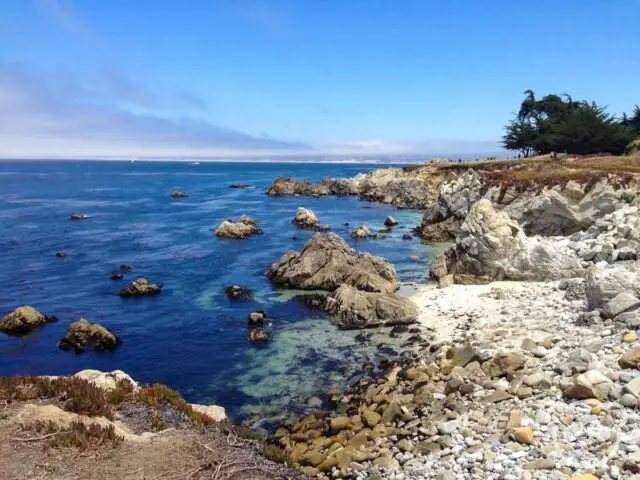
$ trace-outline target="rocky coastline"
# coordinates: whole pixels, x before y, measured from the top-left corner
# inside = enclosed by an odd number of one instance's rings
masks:
[[[319,184],[278,177],[266,192],[269,196],[302,196],[348,195],[425,212],[416,232],[424,241],[449,244],[431,264],[432,284],[422,285],[408,298],[397,293],[401,283],[393,265],[384,258],[354,251],[335,233],[324,233],[311,209],[299,208],[292,222],[301,229],[318,230],[299,252],[287,252],[264,273],[276,286],[313,291],[305,300],[345,329],[392,327],[389,335],[410,331],[411,337],[400,359],[386,362],[383,374],[363,377],[345,391],[330,389],[325,400],[309,399],[312,413],[288,417],[269,435],[258,442],[227,425],[222,407],[190,405],[161,386],[140,386],[124,373],[85,372],[73,377],[110,393],[106,398],[129,425],[99,423],[112,439],[141,434],[127,408],[142,402],[152,409],[144,414],[147,434],[159,420],[190,435],[208,425],[218,445],[179,471],[191,478],[216,478],[223,467],[230,473],[223,478],[253,478],[386,479],[625,479],[640,474],[640,345],[637,332],[640,327],[640,188],[635,170],[596,168],[591,160],[569,159],[562,162],[487,162],[467,165],[434,163],[422,166],[380,169],[348,179],[324,178]],[[1,379],[0,399],[11,405],[11,414],[0,419],[23,432],[36,432],[35,442],[95,426],[72,427],[78,419],[66,391],[77,386],[73,379],[62,396],[49,396],[54,389],[33,378],[18,381]],[[61,344],[70,349],[114,349],[120,338],[83,320],[81,332]],[[43,328],[52,318],[25,306],[0,321],[2,330]],[[214,233],[218,237],[240,239],[262,233],[255,221],[243,216],[238,222],[224,221]],[[247,474],[224,456],[225,444],[261,457]],[[57,427],[42,423],[50,418],[32,414],[43,402],[64,412],[56,412]],[[114,415],[101,399],[95,417]],[[242,287],[232,285],[226,295],[243,295]],[[201,439],[188,438],[196,444],[209,446]],[[12,441],[0,435],[0,447]],[[263,329],[250,329],[250,336]]]

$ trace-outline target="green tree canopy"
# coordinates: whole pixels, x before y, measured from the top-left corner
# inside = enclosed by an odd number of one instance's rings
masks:
[[[623,115],[620,120],[608,113],[604,107],[583,100],[575,101],[567,94],[558,95],[552,94],[536,99],[534,92],[528,89],[518,112],[505,128],[502,144],[507,149],[517,151],[526,157],[533,153],[544,154],[552,152],[563,152],[582,155],[586,154],[601,153],[622,154],[632,140],[640,135],[640,107],[636,105],[633,110],[631,116]]]

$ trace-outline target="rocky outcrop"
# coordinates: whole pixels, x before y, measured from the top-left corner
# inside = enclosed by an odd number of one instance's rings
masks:
[[[384,225],[388,227],[391,227],[396,226],[400,223],[392,216],[387,216],[384,221]]]
[[[334,195],[356,195],[364,199],[395,205],[401,208],[423,208],[433,201],[435,192],[433,185],[419,174],[410,169],[396,168],[374,169],[367,173],[357,175],[350,179],[338,179],[327,177],[317,184],[305,181],[299,181],[286,177],[278,177],[267,190],[267,194],[272,196],[295,195],[313,196]]]
[[[310,196],[319,196],[330,195],[331,193],[327,186],[320,184],[316,184],[306,181],[297,181],[288,177],[279,177],[274,180],[272,184],[266,191],[267,195],[274,196],[289,196],[293,195]]]
[[[595,263],[602,262],[612,263],[623,261],[636,260],[640,251],[640,216],[639,201],[635,199],[632,204],[620,208],[600,218],[585,231],[576,232],[569,237],[568,247],[575,251],[578,256],[584,260]]]
[[[97,370],[87,369],[76,373],[74,377],[83,379],[106,391],[111,391],[116,389],[119,382],[126,381],[130,383],[135,391],[139,388],[137,382],[133,380],[133,378],[121,370],[117,370],[110,372],[104,372]]]
[[[249,288],[243,287],[236,285],[231,285],[224,288],[225,295],[231,300],[245,301],[251,298],[251,291]]]
[[[292,221],[293,224],[300,228],[305,229],[314,229],[319,226],[319,221],[316,215],[312,210],[301,207],[296,209],[296,213]]]
[[[408,299],[393,293],[365,292],[356,289],[344,283],[332,294],[327,297],[324,308],[337,322],[341,328],[349,329],[368,328],[384,326],[389,326],[414,323],[417,319],[417,309],[415,304]]]
[[[229,188],[236,189],[247,189],[252,188],[251,185],[242,183],[232,183],[229,187]]]
[[[113,351],[120,343],[120,339],[115,335],[104,327],[96,323],[94,325],[85,319],[80,319],[69,326],[66,334],[58,343],[57,347],[68,352],[72,350],[78,353],[91,349],[98,351]]]
[[[332,233],[323,234],[317,233],[305,245],[301,252],[288,252],[268,269],[267,276],[275,283],[293,288],[308,289],[322,289],[332,291],[344,283],[363,291],[391,293],[398,289],[398,278],[394,267],[385,259],[365,253],[356,254],[341,238]]]
[[[579,259],[570,250],[561,248],[558,243],[540,238],[527,238],[519,225],[503,212],[496,212],[489,201],[484,199],[473,204],[467,217],[461,227],[461,231],[456,238],[456,244],[445,251],[444,255],[432,267],[432,275],[439,280],[449,275],[453,275],[452,280],[457,283],[480,283],[496,280],[546,280],[577,277],[585,275]]]
[[[155,295],[161,293],[161,287],[155,284],[150,284],[145,278],[141,278],[134,281],[127,287],[121,290],[118,294],[121,297],[133,297],[151,295]]]
[[[179,191],[174,191],[171,193],[171,197],[175,199],[186,198],[190,197],[189,196],[189,195],[183,192]]]
[[[262,234],[264,232],[257,227],[257,223],[252,219],[244,215],[236,222],[224,220],[214,232],[215,235],[222,238],[239,239],[244,239],[254,235]]]
[[[482,197],[481,191],[482,183],[479,173],[471,170],[461,174],[451,173],[438,189],[436,201],[427,207],[424,213],[420,229],[421,238],[434,242],[441,242],[452,241],[459,230],[461,223],[466,217],[472,205]]]
[[[76,213],[70,215],[70,220],[82,220],[90,218],[90,215],[86,214]]]
[[[629,317],[634,318],[640,316],[640,265],[636,262],[632,262],[628,265],[617,265],[600,268],[592,267],[587,270],[585,284],[587,307],[591,311],[598,310],[604,318],[618,318]]]
[[[5,316],[0,321],[0,331],[13,336],[20,336],[25,335],[49,323],[57,321],[56,317],[45,315],[34,308],[30,306],[23,306],[17,308]]]
[[[364,239],[371,235],[372,235],[372,233],[370,229],[369,229],[367,225],[361,225],[355,229],[351,232],[351,237],[355,238],[356,239]]]

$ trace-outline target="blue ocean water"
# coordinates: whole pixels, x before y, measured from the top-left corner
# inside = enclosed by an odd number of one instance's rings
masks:
[[[355,332],[340,331],[322,314],[306,309],[300,299],[272,285],[263,272],[288,250],[300,250],[312,233],[296,229],[290,222],[298,205],[310,208],[357,250],[384,256],[394,263],[403,282],[426,281],[431,248],[418,240],[404,241],[400,237],[420,222],[421,213],[348,198],[267,197],[264,192],[274,178],[281,175],[317,181],[326,175],[346,178],[375,167],[366,165],[213,163],[141,162],[0,162],[0,316],[24,304],[60,318],[24,340],[0,335],[0,375],[27,374],[69,374],[85,368],[126,371],[139,381],[164,383],[180,391],[191,402],[223,405],[235,421],[257,413],[267,415],[299,407],[311,395],[323,396],[329,385],[340,384],[360,373],[367,358],[379,358],[379,344],[364,340]],[[122,346],[111,354],[88,352],[78,355],[55,348],[70,323],[82,317],[105,326],[123,338]],[[244,214],[257,220],[265,235],[243,240],[216,239],[211,230],[226,218]],[[257,309],[267,310],[275,335],[269,344],[257,346],[247,342],[246,314]],[[402,223],[384,240],[352,241],[346,222],[380,228],[389,213]],[[160,296],[122,299],[115,293],[139,276],[164,286]],[[255,292],[249,302],[230,302],[223,293],[224,285],[245,285]],[[111,273],[124,263],[135,266],[121,281],[110,280]],[[190,198],[175,200],[169,196],[174,189],[189,193]],[[82,221],[69,221],[70,213],[86,213],[92,217]],[[232,182],[251,184],[254,188],[244,190],[228,188]],[[56,257],[57,250],[67,252],[65,259]],[[384,332],[379,333],[382,343],[389,343]]]

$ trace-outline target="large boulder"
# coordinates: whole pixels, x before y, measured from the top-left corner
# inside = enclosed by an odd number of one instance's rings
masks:
[[[613,317],[640,308],[640,264],[633,262],[627,265],[618,264],[614,266],[603,268],[592,267],[587,270],[585,284],[587,306],[589,310],[599,310],[606,317]]]
[[[34,308],[30,306],[23,306],[17,308],[5,316],[0,321],[0,331],[12,336],[22,336],[48,323],[56,321],[55,317],[46,315],[38,311]]]
[[[293,224],[300,228],[307,229],[314,229],[318,226],[319,222],[318,218],[312,210],[301,207],[296,209],[296,213],[292,221]]]
[[[81,319],[69,325],[67,333],[58,343],[58,348],[67,351],[73,350],[78,353],[90,349],[98,351],[113,351],[120,343],[120,339],[106,328],[96,323],[94,325],[85,319]]]
[[[409,300],[394,293],[363,292],[351,286],[343,284],[332,294],[326,298],[325,310],[336,319],[340,327],[348,329],[379,327],[414,323],[417,319],[417,306]]]
[[[121,290],[118,294],[119,296],[124,298],[129,297],[133,297],[149,295],[155,295],[161,293],[161,287],[156,284],[150,284],[147,280],[143,278],[139,278],[131,283],[129,286]]]
[[[340,237],[332,233],[316,233],[305,245],[301,252],[288,252],[268,269],[267,276],[277,284],[303,289],[322,289],[332,291],[336,289],[343,283],[364,291],[391,293],[398,289],[398,278],[394,267],[386,259],[365,253],[356,254]]]
[[[257,223],[249,217],[244,215],[236,222],[226,220],[222,222],[214,232],[215,235],[222,238],[243,239],[255,235],[261,234],[264,232],[257,227]]]
[[[438,279],[451,274],[456,282],[456,277],[464,278],[466,284],[471,279],[477,279],[478,283],[494,280],[550,280],[583,276],[584,272],[580,262],[573,252],[561,247],[559,243],[539,238],[527,238],[519,225],[504,212],[496,212],[489,200],[484,199],[474,203],[456,238],[456,244],[445,251],[443,258],[433,264],[432,275]]]
[[[430,204],[435,197],[435,190],[431,183],[426,178],[422,178],[419,171],[403,168],[379,168],[365,174],[358,174],[352,180],[359,197],[369,200],[395,205],[402,208],[424,208]]]

